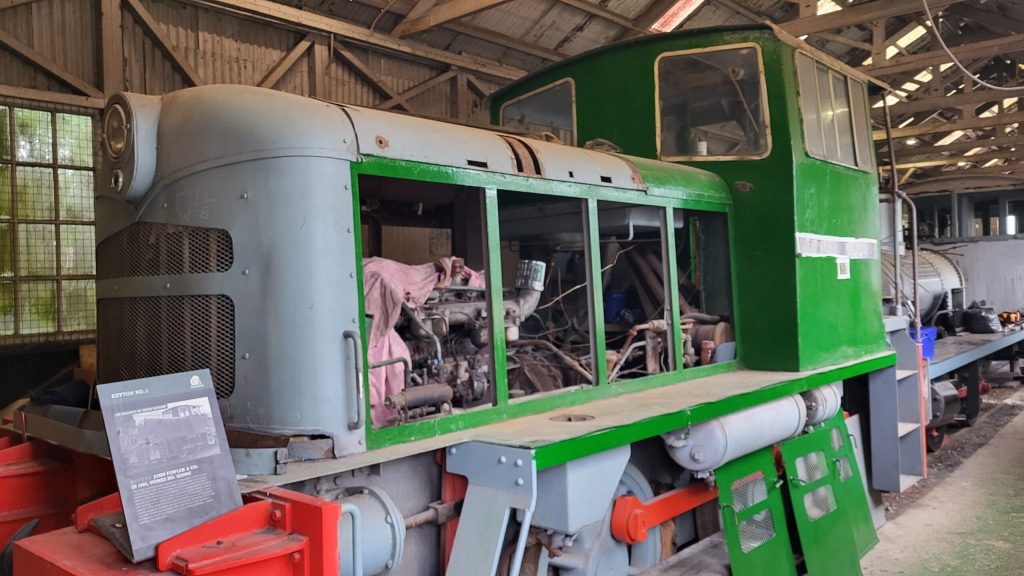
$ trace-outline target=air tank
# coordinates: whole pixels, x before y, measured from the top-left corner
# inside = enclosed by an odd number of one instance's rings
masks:
[[[807,416],[806,403],[800,395],[792,395],[774,401],[663,435],[663,439],[670,457],[679,465],[701,476],[730,461],[799,434],[805,425]]]
[[[964,277],[957,265],[949,258],[940,252],[922,249],[919,253],[919,291],[921,303],[921,319],[924,324],[933,324],[938,314],[943,311],[962,308],[964,300]],[[900,257],[902,272],[902,287],[901,294],[904,310],[908,315],[913,315],[913,280],[912,255],[908,252]],[[891,251],[881,251],[881,263],[883,274],[883,298],[891,300],[895,297],[895,285],[893,255]]]

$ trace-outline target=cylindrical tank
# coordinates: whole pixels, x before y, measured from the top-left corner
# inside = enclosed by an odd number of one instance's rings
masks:
[[[937,313],[943,310],[952,309],[952,291],[963,290],[965,286],[963,274],[952,260],[940,252],[921,249],[919,253],[919,279],[921,306],[921,320],[927,324],[933,322]],[[902,299],[906,313],[911,316],[913,312],[913,284],[912,255],[908,253],[901,257],[902,279]],[[883,276],[883,298],[890,299],[895,296],[895,285],[893,257],[891,251],[881,251],[881,261]]]
[[[765,447],[799,434],[805,425],[807,414],[806,403],[800,395],[792,395],[758,406],[672,432],[663,436],[669,455],[679,465],[698,474],[706,473],[730,461]]]
[[[841,408],[842,393],[842,381],[810,390],[801,394],[807,406],[807,414],[806,425],[813,426],[826,421],[836,415]]]

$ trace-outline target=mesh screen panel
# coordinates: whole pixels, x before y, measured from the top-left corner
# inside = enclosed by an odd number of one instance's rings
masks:
[[[229,397],[233,391],[235,378],[235,315],[233,301],[225,295],[209,296],[204,295],[105,299],[98,301],[98,377],[101,382],[112,382],[209,368],[219,398]]]
[[[848,457],[842,457],[838,462],[840,481],[844,482],[850,478],[853,474],[851,466]]]
[[[839,428],[832,428],[830,435],[832,449],[837,452],[843,448],[844,444],[844,440],[841,432]]]
[[[775,537],[774,521],[770,510],[766,509],[739,523],[739,538],[742,551],[746,553],[753,550]],[[731,487],[735,512],[739,513],[767,500],[768,494],[768,488],[763,471],[757,471],[734,482]]]
[[[233,247],[230,235],[226,230],[144,222],[138,222],[105,239],[97,249],[97,275],[101,279],[131,277],[227,272],[233,262]]]
[[[804,505],[807,511],[808,518],[812,521],[820,519],[835,510],[837,506],[832,486],[826,484],[804,495]]]
[[[775,535],[775,530],[774,519],[770,509],[766,509],[750,518],[741,522],[739,526],[739,536],[742,552],[747,553],[755,549],[773,539]]]
[[[763,471],[758,471],[734,482],[731,488],[733,492],[734,507],[737,512],[741,512],[767,499],[767,487]]]
[[[828,472],[825,456],[822,451],[815,451],[807,454],[796,459],[796,463],[798,478],[806,483],[812,483],[824,477]]]

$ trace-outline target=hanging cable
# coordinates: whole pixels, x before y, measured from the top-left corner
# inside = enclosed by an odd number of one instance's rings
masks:
[[[933,19],[927,0],[922,0],[922,4],[928,21],[931,27],[934,36],[942,48],[955,65],[965,74],[981,85],[994,90],[1013,92],[1024,90],[1024,86],[1017,86],[1007,87],[990,84],[971,72],[955,57],[942,38],[941,33]]]

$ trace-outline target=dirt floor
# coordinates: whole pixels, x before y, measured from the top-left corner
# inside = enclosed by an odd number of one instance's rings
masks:
[[[975,426],[950,433],[942,450],[930,457],[928,478],[904,494],[886,498],[889,521],[879,531],[880,542],[862,563],[864,576],[899,575],[907,576],[1024,575],[1024,498],[1019,496],[1024,487],[1024,390],[996,372],[988,380],[998,387],[984,397],[983,410]]]

